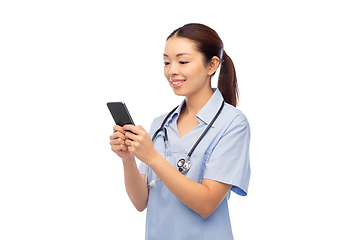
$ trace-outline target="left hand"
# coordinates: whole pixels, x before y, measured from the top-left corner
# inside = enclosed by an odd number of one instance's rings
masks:
[[[156,155],[158,154],[153,145],[151,137],[141,125],[137,126],[131,125],[124,125],[123,128],[126,131],[125,136],[126,138],[125,143],[129,151],[141,161],[147,164],[153,159],[155,159]]]

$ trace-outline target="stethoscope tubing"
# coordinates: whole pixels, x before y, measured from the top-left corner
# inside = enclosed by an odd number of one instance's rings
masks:
[[[179,172],[184,173],[188,171],[191,165],[190,158],[190,157],[200,142],[204,137],[211,127],[220,114],[225,104],[224,100],[221,106],[216,114],[212,120],[195,143],[187,155],[185,159],[180,159],[178,162]],[[179,107],[177,106],[171,111],[170,111],[164,119],[160,127],[153,135],[152,140],[153,142],[160,131],[164,130],[165,153],[165,160],[167,156],[168,138],[167,134],[167,130],[164,126],[167,120],[170,116]],[[157,182],[161,180],[156,181],[152,181],[149,185],[148,180],[148,176],[149,166],[147,166],[146,171],[146,182],[147,186],[152,186]],[[186,165],[185,169],[179,166],[179,162],[181,162],[182,166]]]
[[[223,100],[221,107],[220,108],[212,120],[208,125],[207,127],[197,141],[193,146],[189,153],[188,152],[187,158],[191,158],[190,157],[197,146],[209,130],[210,128],[213,124],[220,114],[224,106],[224,102],[225,103]]]

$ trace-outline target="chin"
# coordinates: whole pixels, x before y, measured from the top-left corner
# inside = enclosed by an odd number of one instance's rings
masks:
[[[178,96],[185,96],[187,95],[183,92],[177,89],[173,89],[174,94]]]

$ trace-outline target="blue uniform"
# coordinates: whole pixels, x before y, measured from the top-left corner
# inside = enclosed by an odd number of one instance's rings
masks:
[[[204,178],[232,185],[231,191],[243,196],[247,195],[250,176],[249,150],[250,136],[250,128],[246,117],[241,111],[226,103],[221,113],[197,147],[190,158],[191,162],[190,170],[183,174],[194,181],[202,184]],[[161,181],[150,187],[147,207],[146,240],[178,240],[182,239],[187,240],[191,239],[202,240],[229,240],[233,238],[228,208],[228,200],[230,196],[230,191],[216,210],[207,218],[203,218],[185,205],[172,194]],[[177,122],[184,101],[174,113],[170,115],[164,126],[167,128],[168,140],[167,161],[176,168],[178,160],[185,157],[215,115],[222,104],[223,98],[219,90],[214,88],[214,94],[196,116],[199,123],[193,130],[181,138],[178,131]],[[165,159],[164,131],[161,131],[154,140],[154,147]],[[151,137],[160,126],[166,115],[166,113],[153,121],[150,132]],[[149,182],[159,179],[150,168],[148,175]],[[139,167],[141,175],[146,173],[146,165],[142,162]]]

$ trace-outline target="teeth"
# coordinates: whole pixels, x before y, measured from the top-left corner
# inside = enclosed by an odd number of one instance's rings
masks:
[[[175,85],[179,84],[185,81],[186,80],[181,80],[183,81],[175,81],[177,82],[171,81],[174,85]]]

